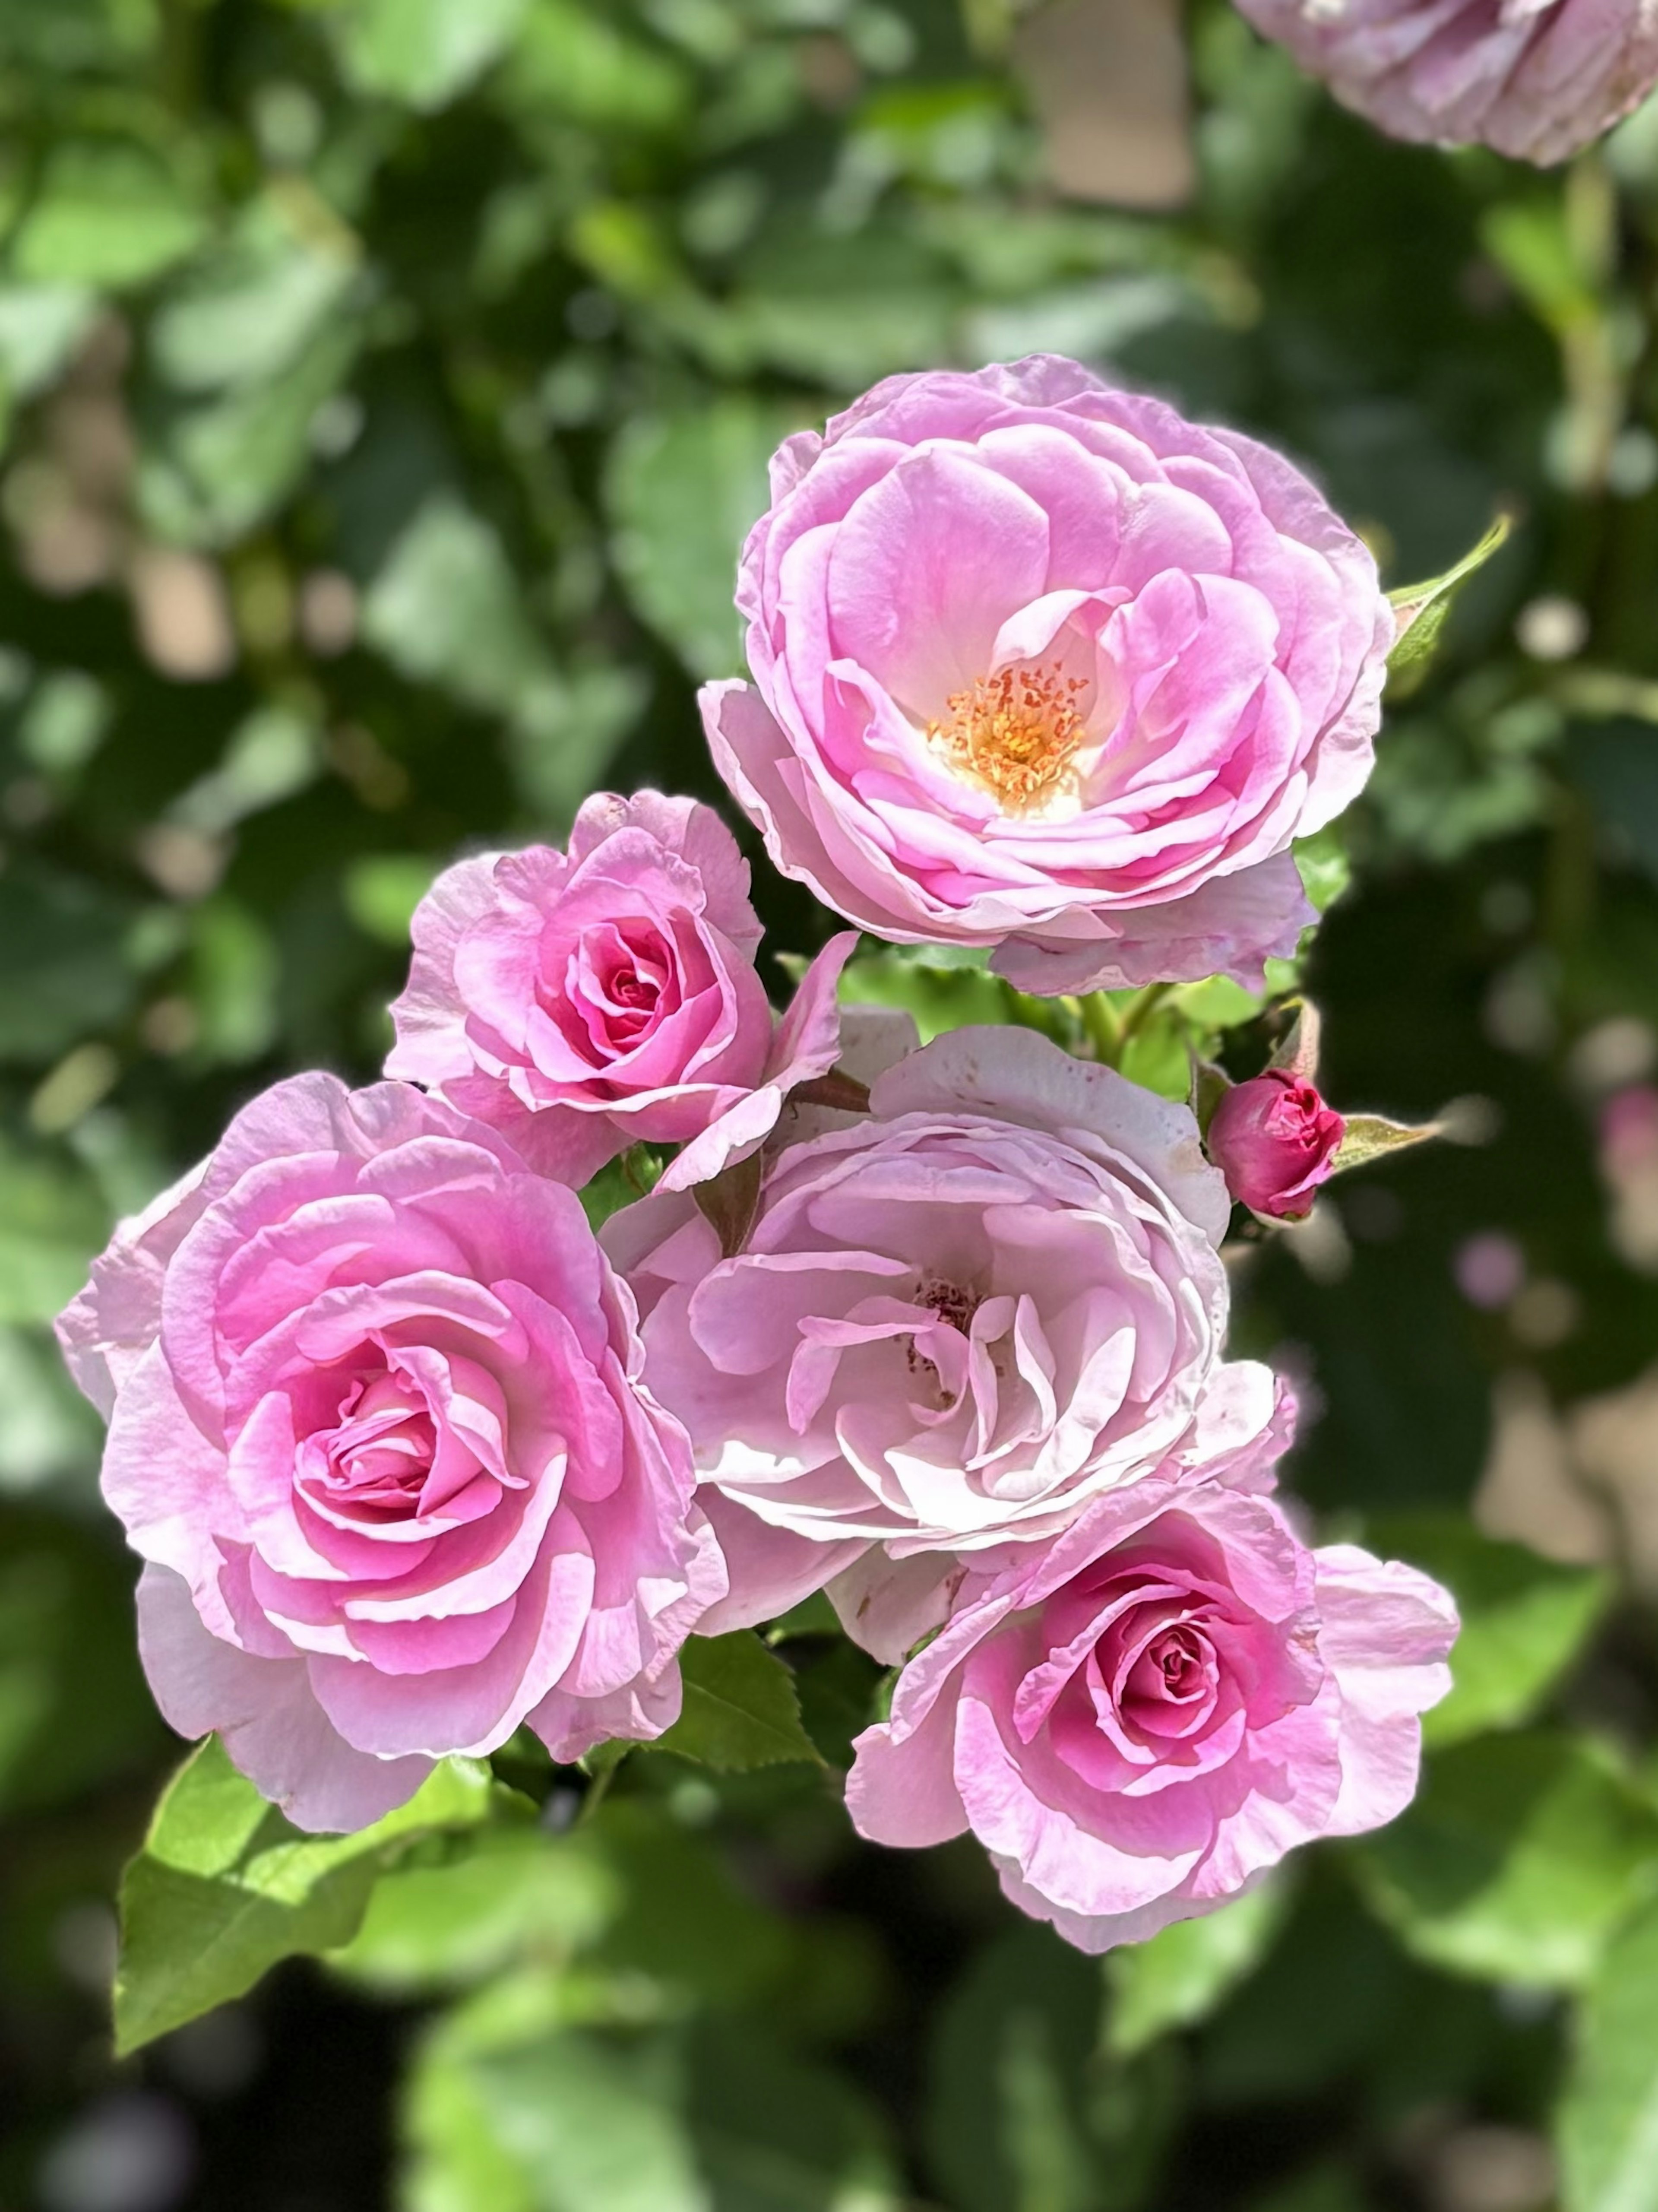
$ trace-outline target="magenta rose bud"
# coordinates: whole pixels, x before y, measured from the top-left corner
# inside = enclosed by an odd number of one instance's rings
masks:
[[[684,1433],[645,1390],[633,1300],[599,1250],[574,1193],[530,1172],[495,1133],[403,1085],[350,1092],[333,1077],[310,1073],[281,1083],[245,1108],[206,1164],[118,1231],[58,1329],[75,1378],[110,1419],[102,1489],[146,1565],[138,1590],[140,1653],[161,1711],[186,1737],[218,1730],[234,1763],[302,1828],[352,1830],[404,1802],[442,1755],[488,1753],[525,1723],[564,1760],[610,1737],[658,1735],[679,1712],[678,1647],[726,1583],[722,1559],[693,1498],[694,1471]]]
[[[647,791],[629,800],[603,793],[583,803],[564,854],[545,847],[465,860],[443,873],[415,912],[410,983],[391,1011],[397,1035],[386,1073],[431,1086],[464,1112],[498,1127],[539,1170],[576,1187],[635,1141],[689,1147],[670,1170],[671,1188],[698,1181],[759,1144],[774,1124],[789,1089],[828,1070],[839,1051],[835,980],[857,942],[853,932],[838,936],[811,967],[786,1021],[776,1024],[754,964],[762,928],[749,898],[749,872],[728,830],[706,805]]]
[[[1096,1496],[1176,1462],[1195,1479],[1272,1428],[1276,1402],[1268,1370],[1223,1357],[1229,1286],[1218,1250],[1230,1213],[1223,1177],[1204,1161],[1193,1115],[1022,1028],[957,1030],[876,1079],[866,1119],[787,1146],[769,1161],[744,1249],[729,1257],[689,1197],[653,1194],[607,1223],[603,1239],[641,1303],[649,1388],[686,1423],[732,1582],[721,1626],[769,1617],[882,1543],[896,1560],[920,1553],[954,1554],[1053,1534]],[[848,1624],[871,1641],[858,1615],[872,1589],[867,1561]]]
[[[970,374],[941,371],[890,378],[817,434],[793,436],[773,459],[771,505],[744,550],[738,592],[752,680],[705,686],[701,707],[715,763],[780,866],[859,927],[891,940],[996,946],[993,966],[1021,989],[1052,994],[1227,973],[1259,983],[1265,956],[1290,953],[1310,914],[1289,848],[1339,813],[1366,781],[1394,623],[1369,552],[1293,465],[1248,438],[1192,424],[1163,403],[1108,387],[1072,361],[1043,356]]]
[[[1421,1573],[1345,1545],[1310,1550],[1271,1499],[1210,1481],[1194,1486],[1153,1477],[1100,1499],[1048,1547],[967,1561],[946,1626],[901,1674],[889,1720],[860,1735],[846,1796],[853,1823],[867,1838],[899,1847],[934,1844],[969,1830],[988,1850],[1011,1900],[1094,1954],[1224,1905],[1302,1843],[1370,1830],[1395,1817],[1415,1792],[1422,1713],[1446,1694],[1456,1618],[1449,1595]]]
[[[1209,1157],[1222,1171],[1232,1197],[1259,1214],[1275,1219],[1300,1219],[1310,1211],[1315,1191],[1332,1174],[1346,1127],[1343,1117],[1326,1103],[1313,1083],[1287,1069],[1270,1069],[1226,1091],[1215,1110],[1206,1139]]]
[[[1601,135],[1644,99],[1658,78],[1658,9],[1644,0],[1237,0],[1242,13],[1265,34],[1284,44],[1307,72],[1327,82],[1339,99],[1394,137],[1448,144],[1483,143],[1512,157],[1546,165],[1562,161]]]

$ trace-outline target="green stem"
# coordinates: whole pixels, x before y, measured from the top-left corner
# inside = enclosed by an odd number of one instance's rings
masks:
[[[1108,1066],[1116,1066],[1124,1037],[1123,1025],[1105,993],[1095,991],[1074,1002],[1096,1060]]]
[[[1121,1037],[1124,1045],[1141,1030],[1151,1014],[1169,997],[1178,986],[1169,981],[1160,981],[1146,987],[1131,1004],[1121,1020]]]

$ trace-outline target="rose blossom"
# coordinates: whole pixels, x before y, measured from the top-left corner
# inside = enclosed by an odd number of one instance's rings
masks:
[[[668,1170],[669,1188],[688,1187],[757,1145],[773,1127],[789,1089],[828,1070],[838,1054],[835,981],[857,939],[844,932],[813,963],[783,1024],[776,1025],[753,962],[762,930],[749,899],[749,871],[730,832],[706,805],[646,791],[629,799],[602,793],[583,803],[564,854],[545,847],[466,860],[442,873],[415,912],[410,982],[392,1011],[397,1036],[386,1073],[434,1087],[459,1109],[501,1129],[534,1167],[575,1187],[635,1141],[693,1145]]]
[[[1255,1212],[1276,1219],[1299,1219],[1310,1211],[1315,1190],[1331,1176],[1345,1130],[1345,1118],[1325,1103],[1314,1083],[1286,1068],[1272,1068],[1226,1091],[1215,1109],[1206,1139],[1209,1156],[1224,1174],[1231,1195]]]
[[[1272,1502],[1210,1481],[1194,1486],[1156,1476],[1100,1499],[1048,1548],[970,1562],[947,1624],[899,1677],[890,1719],[859,1737],[847,1803],[861,1834],[891,1845],[930,1845],[970,1829],[990,1853],[1010,1899],[1095,1954],[1224,1904],[1302,1842],[1370,1829],[1397,1815],[1415,1791],[1422,1712],[1446,1694],[1456,1617],[1449,1597],[1424,1575],[1343,1544],[1311,1551]]]
[[[702,709],[716,765],[780,867],[859,926],[890,939],[997,945],[994,966],[1020,988],[1053,994],[1229,972],[1258,982],[1264,955],[1291,952],[1310,913],[1289,847],[1337,815],[1366,781],[1394,623],[1369,552],[1291,464],[1244,436],[1192,425],[1160,401],[1106,387],[1072,362],[1042,356],[972,374],[932,372],[888,379],[818,434],[793,436],[773,459],[772,504],[747,541],[738,586],[753,680],[705,686]]]
[[[677,1650],[726,1577],[701,1512],[683,1433],[641,1386],[635,1310],[569,1190],[530,1173],[497,1135],[409,1087],[386,1083],[354,1094],[330,1075],[282,1081],[244,1109],[204,1165],[120,1230],[58,1328],[76,1379],[111,1419],[102,1488],[146,1565],[138,1595],[141,1656],[161,1712],[186,1736],[218,1729],[234,1761],[304,1828],[356,1828],[408,1798],[440,1755],[489,1752],[525,1721],[564,1759],[608,1737],[659,1735],[679,1710]]]
[[[1192,1115],[1020,1028],[952,1031],[875,1079],[868,1119],[786,1147],[769,1160],[744,1249],[723,1260],[714,1229],[688,1198],[653,1195],[608,1222],[604,1242],[640,1299],[650,1388],[688,1425],[732,1580],[720,1625],[768,1617],[883,1540],[896,1559],[923,1550],[963,1551],[1053,1533],[1096,1495],[1175,1461],[1193,1471],[1265,1431],[1272,1419],[1272,1378],[1264,1367],[1221,1358],[1229,1293],[1218,1249],[1230,1212],[1223,1178],[1204,1161]]]
[[[1453,144],[1480,142],[1511,156],[1547,165],[1564,160],[1606,131],[1645,97],[1658,78],[1658,6],[1654,0],[1237,0],[1242,13],[1265,34],[1284,44],[1309,73],[1327,82],[1337,97],[1394,137]]]

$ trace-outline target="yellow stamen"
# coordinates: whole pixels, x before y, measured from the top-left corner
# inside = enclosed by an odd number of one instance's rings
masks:
[[[927,738],[951,767],[993,794],[1008,814],[1031,811],[1047,800],[1064,779],[1085,735],[1084,718],[1074,701],[1087,688],[1086,678],[1066,675],[1063,664],[1057,660],[1047,667],[1009,667],[950,696],[946,717],[928,724]]]

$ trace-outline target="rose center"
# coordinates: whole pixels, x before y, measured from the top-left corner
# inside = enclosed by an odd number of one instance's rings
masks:
[[[1066,780],[1085,734],[1085,720],[1077,696],[1088,689],[1086,678],[1067,673],[1062,661],[1045,665],[1021,665],[1005,668],[949,696],[946,715],[928,724],[928,740],[951,768],[993,795],[1007,814],[1034,811],[1052,797]]]

